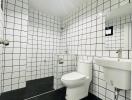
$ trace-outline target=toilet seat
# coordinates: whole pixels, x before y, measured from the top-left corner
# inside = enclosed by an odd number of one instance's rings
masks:
[[[84,84],[87,78],[86,76],[81,74],[77,72],[71,72],[73,73],[69,73],[62,76],[61,80],[63,83],[65,85],[70,88],[73,88],[78,87]]]
[[[83,75],[77,72],[73,72],[71,73],[70,73],[63,75],[62,80],[72,81],[77,80],[82,80],[86,78],[85,75]]]

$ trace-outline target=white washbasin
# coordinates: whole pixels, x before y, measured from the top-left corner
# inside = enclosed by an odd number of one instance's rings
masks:
[[[95,58],[95,63],[98,65],[107,67],[117,69],[129,71],[131,71],[131,60],[127,59],[120,59],[120,60],[119,62],[117,58],[111,58],[103,57],[105,58],[101,57],[103,58]]]
[[[120,60],[119,62],[117,58],[109,58],[103,57],[105,58],[95,58],[95,63],[100,66],[103,66],[104,68],[104,75],[105,79],[107,82],[108,83],[116,88],[127,90],[129,90],[131,87],[131,60],[127,59],[120,59]]]

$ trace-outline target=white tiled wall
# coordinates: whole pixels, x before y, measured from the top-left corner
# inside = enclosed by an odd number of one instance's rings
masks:
[[[2,81],[2,49],[3,45],[0,44],[0,93],[1,95],[1,91]],[[0,39],[3,39],[3,21],[4,23],[3,16],[3,12],[1,8],[0,9]],[[0,1],[0,6],[1,4],[1,0]]]
[[[61,18],[57,17],[51,16],[46,15],[40,11],[34,9],[29,5],[28,0],[5,0],[4,16],[5,20],[4,19],[5,24],[4,33],[4,37],[10,41],[10,45],[5,48],[3,54],[3,69],[2,73],[3,77],[1,81],[3,83],[2,86],[2,92],[4,92],[17,89],[22,88],[26,86],[26,81],[51,76],[55,76],[55,87],[56,89],[62,86],[60,79],[62,74],[63,73],[70,72],[74,70],[75,70],[75,63],[73,64],[72,65],[73,61],[70,61],[77,57],[74,57],[66,55],[64,58],[64,63],[66,64],[60,65],[58,63],[58,55],[60,51],[60,37],[61,32],[60,28],[61,22]],[[58,71],[62,71],[59,68],[63,69],[62,73],[58,74],[57,70]]]
[[[101,16],[100,13],[103,13],[108,12],[113,9],[117,8],[129,2],[129,0],[92,0],[86,4],[82,5],[77,11],[72,13],[68,16],[65,17],[63,21],[64,30],[62,36],[61,34],[62,44],[60,50],[62,52],[68,50],[69,54],[74,54],[78,55],[81,59],[90,59],[96,56],[99,57],[117,57],[116,50],[122,46],[121,41],[119,44],[121,45],[117,45],[116,41],[113,42],[115,43],[111,44],[115,46],[115,47],[111,49],[111,47],[109,48],[106,47],[105,27],[105,20],[104,16]],[[94,94],[104,100],[114,100],[114,88],[109,85],[105,82],[104,77],[103,67],[98,65],[94,64],[93,69],[93,80],[90,87],[90,92]],[[119,96],[119,100],[130,100],[130,91],[121,91]],[[123,50],[123,58],[130,59],[132,58],[131,54],[131,50],[127,49]],[[127,17],[120,18],[120,20],[121,24],[117,25],[116,24],[113,26],[118,26],[122,26],[123,23],[127,23],[128,20],[131,21],[131,16],[125,16]],[[122,31],[121,27],[117,28],[119,33],[121,33],[121,29]],[[121,39],[121,35],[120,34],[117,38]]]
[[[27,31],[28,15],[28,0],[4,0],[5,7],[4,8],[4,38],[8,40],[9,40],[9,46],[6,46],[3,51],[2,68],[3,68],[2,73],[3,77],[2,78],[2,92],[4,92],[16,89],[25,87],[26,82],[25,76],[26,78],[26,53],[27,39],[27,35],[28,29]]]
[[[29,10],[29,15],[28,32],[28,36],[27,53],[27,66],[26,70],[27,70],[26,74],[26,78],[27,80],[31,80],[41,78],[52,76],[53,76],[54,67],[57,66],[57,58],[54,56],[57,54],[59,54],[59,50],[60,34],[60,17],[48,16],[44,14],[39,11],[35,10],[34,9],[30,7]]]
[[[105,48],[108,50],[117,50],[121,48],[124,50],[127,50],[132,48],[131,44],[132,44],[131,40],[132,40],[131,30],[131,26],[132,22],[130,21],[132,21],[131,16],[125,16],[120,18],[116,18],[112,20],[110,20],[105,22],[106,27],[114,26],[113,27],[113,33],[115,33],[111,36],[106,36],[105,39]]]
[[[54,67],[55,62],[57,62],[57,60],[54,54],[58,54],[59,52],[60,29],[60,17],[48,16],[44,14],[43,14],[39,11],[35,10],[29,6],[28,0],[5,0],[5,7],[4,12],[5,24],[4,37],[10,41],[10,45],[5,48],[3,54],[3,73],[2,71],[3,78],[1,82],[3,83],[2,86],[2,92],[4,92],[21,88],[25,87],[26,83],[26,81],[51,76],[53,76]]]
[[[105,39],[105,20],[103,16],[99,16],[99,13],[103,12],[107,12],[129,2],[129,0],[91,0],[86,4],[82,5],[77,11],[72,13],[64,18],[62,24],[60,18],[46,15],[41,13],[40,11],[33,10],[32,8],[28,8],[28,0],[5,0],[4,19],[5,17],[4,37],[10,41],[10,45],[6,47],[3,53],[3,64],[2,68],[4,69],[2,74],[3,76],[2,83],[2,90],[3,92],[25,87],[26,80],[31,80],[45,77],[53,75],[55,76],[55,88],[60,88],[62,85],[60,79],[62,75],[68,72],[74,71],[76,68],[76,62],[78,57],[82,59],[90,59],[96,56],[100,57],[104,56],[109,57],[117,57],[116,50],[108,50],[105,44],[106,40]],[[93,80],[90,88],[90,92],[103,99],[104,100],[114,100],[114,88],[105,83],[103,72],[103,68],[94,64],[93,69]],[[120,93],[119,100],[130,100],[130,91],[121,91]],[[123,51],[123,58],[127,58],[132,59],[132,51],[127,49]],[[61,53],[64,61],[62,65],[58,64],[58,53]],[[127,17],[131,20],[131,16],[128,16],[124,18],[127,20]],[[62,30],[59,29],[63,26],[64,29]],[[69,55],[65,55],[67,50]],[[74,58],[75,63],[71,62]]]

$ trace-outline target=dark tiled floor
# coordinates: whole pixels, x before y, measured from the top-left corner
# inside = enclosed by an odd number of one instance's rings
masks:
[[[27,82],[26,84],[25,97],[26,98],[32,97],[33,96],[38,95],[42,93],[46,93],[45,92],[53,90],[53,82],[54,78],[52,77],[47,77],[47,78],[32,80]]]
[[[36,97],[32,99],[29,100],[65,100],[65,95],[66,89],[64,88],[61,89],[59,89],[49,93],[45,94],[41,96]],[[102,100],[98,98],[97,97],[90,93],[89,92],[89,96],[81,100]]]
[[[48,77],[46,78],[40,79],[29,81],[27,82],[26,87],[26,88],[15,90],[8,92],[4,93],[0,96],[0,100],[65,100],[66,88],[63,88],[56,90],[53,89],[53,77]],[[98,98],[90,93],[89,92],[89,96],[81,100],[102,100]],[[38,95],[40,96],[37,96]]]
[[[90,93],[89,93],[88,97],[87,97],[81,100],[101,100],[101,99]]]
[[[61,88],[63,89],[56,90],[52,92],[39,96],[31,99],[27,99],[30,100],[65,100],[65,88]]]
[[[39,79],[28,81],[26,84],[26,88],[15,90],[3,93],[0,97],[0,100],[24,100],[24,98],[29,98],[33,96],[38,95],[42,93],[46,93],[45,92],[53,90],[53,83],[54,77],[52,77],[54,76],[50,77]]]
[[[60,88],[62,89],[55,90],[50,92],[36,97],[29,99],[27,100],[65,100],[65,95],[66,89],[64,88]],[[25,90],[24,88],[22,89],[9,92],[6,93],[1,95],[0,98],[0,100],[24,100],[24,96]],[[102,100],[98,98],[97,97],[90,93],[89,92],[89,96],[81,100]]]
[[[11,91],[4,93],[0,96],[0,100],[23,100],[24,98],[25,88],[21,89],[19,89],[17,90]]]

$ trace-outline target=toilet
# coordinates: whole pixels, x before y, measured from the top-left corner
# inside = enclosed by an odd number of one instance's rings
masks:
[[[88,96],[88,92],[91,80],[92,80],[92,62],[88,61],[81,61],[81,59],[78,63],[77,70],[76,72],[73,72],[63,75],[61,79],[62,82],[66,88],[66,100],[79,100]]]

